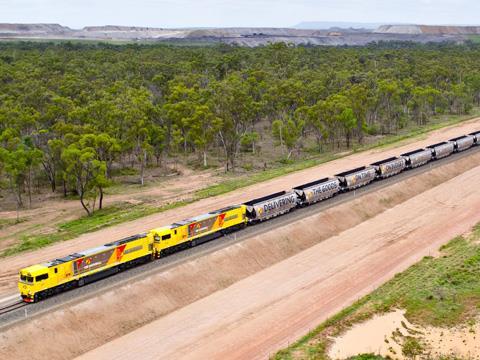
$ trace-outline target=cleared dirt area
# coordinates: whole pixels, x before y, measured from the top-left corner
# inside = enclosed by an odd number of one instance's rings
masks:
[[[258,236],[169,270],[62,310],[56,311],[10,329],[0,334],[0,357],[31,358],[32,354],[23,352],[24,348],[36,348],[34,357],[64,358],[73,357],[106,344],[87,356],[91,358],[149,358],[177,358],[183,355],[198,358],[242,358],[263,357],[296,338],[315,326],[325,317],[385,280],[395,272],[407,266],[424,254],[435,251],[437,245],[466,230],[479,219],[480,194],[475,192],[475,184],[480,178],[480,170],[476,168],[456,177],[480,159],[478,154],[410,179],[309,217],[301,221]],[[444,230],[442,224],[452,221],[454,226]],[[51,349],[52,333],[56,346]]]
[[[403,142],[399,146],[387,149],[378,149],[356,154],[334,161],[235,191],[219,196],[205,199],[180,208],[174,209],[109,228],[83,235],[73,240],[53,245],[37,251],[22,254],[0,260],[0,296],[10,295],[16,291],[16,276],[18,269],[29,265],[46,261],[88,248],[97,246],[107,242],[171,223],[181,219],[217,209],[227,205],[238,203],[270,193],[287,189],[293,186],[334,174],[344,170],[392,156],[437,142],[475,131],[480,130],[480,117],[453,127],[446,128],[429,133],[420,140]]]

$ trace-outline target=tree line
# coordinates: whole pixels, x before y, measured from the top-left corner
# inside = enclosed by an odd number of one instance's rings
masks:
[[[33,185],[47,182],[52,192],[75,193],[89,215],[102,206],[104,190],[111,182],[115,166],[133,166],[138,169],[139,181],[143,186],[146,166],[161,166],[165,159],[195,153],[202,165],[207,167],[212,157],[222,159],[226,171],[235,171],[241,150],[253,151],[260,138],[270,135],[287,159],[301,152],[305,139],[313,139],[319,152],[338,146],[350,146],[371,134],[392,134],[410,124],[425,125],[432,116],[440,114],[465,114],[480,103],[480,47],[476,45],[390,43],[374,44],[364,47],[295,47],[282,43],[252,49],[225,45],[205,46],[77,44],[71,43],[25,43],[0,43],[0,184],[14,194],[18,208],[31,204]]]

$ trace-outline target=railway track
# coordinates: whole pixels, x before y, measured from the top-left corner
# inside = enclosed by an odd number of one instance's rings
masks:
[[[339,194],[333,198],[299,209],[287,214],[217,239],[183,251],[175,253],[159,260],[142,265],[103,279],[85,286],[68,291],[34,304],[16,303],[4,308],[0,308],[0,329],[12,326],[26,319],[26,315],[22,308],[28,304],[28,319],[32,318],[65,306],[74,304],[131,282],[137,281],[143,278],[171,268],[180,264],[211,253],[251,237],[300,220],[305,217],[352,200],[356,197],[381,190],[394,184],[427,172],[434,169],[480,152],[480,145],[468,150],[408,171],[403,172],[396,176],[373,183],[369,186],[358,189],[354,191]]]
[[[20,300],[17,302],[4,306],[0,307],[0,315],[2,315],[18,309],[25,307],[28,304]]]

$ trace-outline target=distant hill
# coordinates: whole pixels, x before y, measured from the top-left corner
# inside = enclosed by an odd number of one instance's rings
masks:
[[[323,21],[308,21],[306,22],[302,22],[292,27],[298,29],[320,29],[325,30],[333,28],[348,29],[352,28],[357,29],[364,29],[373,30],[384,24],[380,23],[372,23],[350,22],[345,22]]]

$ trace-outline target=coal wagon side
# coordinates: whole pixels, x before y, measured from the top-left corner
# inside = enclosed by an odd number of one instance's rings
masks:
[[[370,165],[375,168],[378,178],[386,178],[397,174],[404,170],[406,166],[406,160],[402,157],[392,157],[387,159],[373,163]]]
[[[340,181],[340,185],[342,190],[349,190],[357,188],[366,185],[374,180],[376,176],[376,172],[375,168],[370,166],[366,167],[362,167],[351,170],[341,173],[334,175]]]
[[[263,221],[280,215],[288,212],[297,206],[297,194],[293,191],[284,191],[245,202],[247,218],[250,223],[254,222]]]
[[[418,167],[427,163],[432,160],[433,154],[431,149],[427,148],[428,149],[420,149],[406,153],[400,155],[406,160],[406,167],[411,169],[414,168]]]
[[[452,139],[448,140],[453,143],[454,143],[454,149],[456,152],[460,152],[468,149],[474,145],[475,141],[475,137],[472,135],[465,135]]]
[[[300,205],[307,205],[332,197],[340,191],[340,181],[336,178],[325,178],[318,180],[299,186],[293,188],[298,197],[298,201]]]
[[[480,145],[480,131],[475,131],[477,132],[473,132],[468,135],[470,135],[474,137],[474,144],[479,145]]]
[[[440,159],[448,156],[452,154],[454,150],[454,143],[452,142],[446,141],[448,142],[443,142],[431,145],[426,148],[432,149],[431,150],[433,155],[435,159]]]

